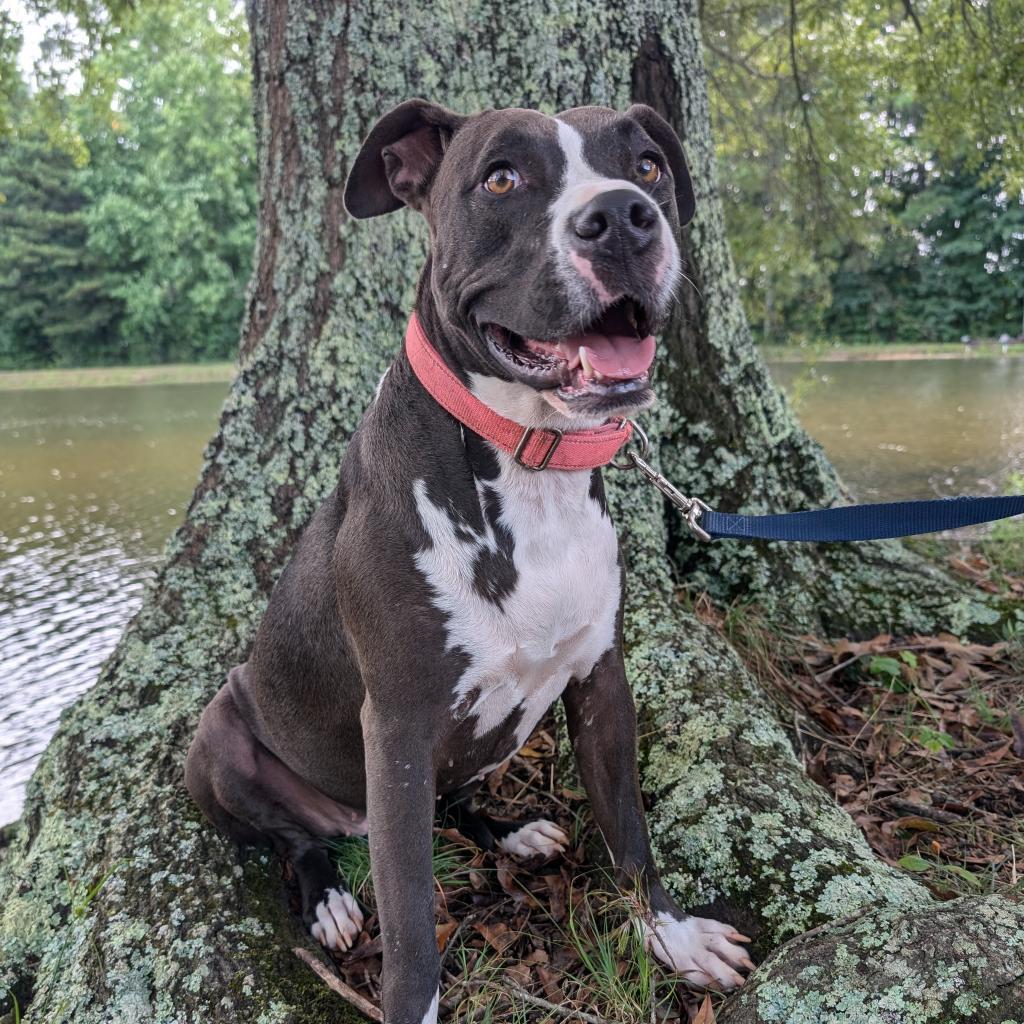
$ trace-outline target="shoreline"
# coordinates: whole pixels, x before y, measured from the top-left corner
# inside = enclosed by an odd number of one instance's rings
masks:
[[[964,360],[1004,358],[1014,358],[1024,356],[1024,344],[1019,343],[1011,344],[1005,354],[998,343],[989,343],[968,348],[959,343],[930,343],[917,346],[893,345],[862,345],[812,346],[756,345],[758,350],[767,363],[807,364],[849,362],[877,362],[927,360]]]
[[[216,383],[228,383],[233,380],[238,367],[232,361],[215,363],[169,364],[146,366],[121,366],[0,371],[0,392],[10,392],[58,389]]]
[[[227,361],[210,363],[185,363],[138,366],[118,366],[16,370],[0,370],[0,393],[55,389],[218,383],[231,383],[237,371],[237,364]],[[756,345],[765,362],[779,364],[806,364],[852,362],[887,362],[923,360],[963,360],[1024,357],[1024,344],[1012,344],[1006,354],[996,342],[967,348],[958,343],[925,343],[917,346],[856,345],[818,346]]]

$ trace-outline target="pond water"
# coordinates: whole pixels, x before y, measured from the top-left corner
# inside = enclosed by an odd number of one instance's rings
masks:
[[[790,395],[807,430],[818,439],[856,497],[864,502],[945,496],[967,493],[1002,493],[1010,473],[1024,471],[1024,357],[825,363],[810,368],[791,363],[772,366],[773,377]]]
[[[164,543],[183,514],[198,473],[204,444],[213,432],[226,388],[225,384],[0,392],[0,824],[18,817],[23,788],[64,707],[96,680],[98,669],[141,601],[143,587],[159,560]]]
[[[207,384],[10,392],[0,392],[0,825],[18,816],[26,782],[63,709],[91,683],[138,604],[166,540],[183,515],[200,466],[203,447],[215,427],[226,385]],[[799,397],[801,414],[860,498],[874,500],[1000,490],[1010,469],[1024,470],[1024,360],[971,360],[822,364],[813,373],[801,365],[780,365],[772,369],[780,383]]]

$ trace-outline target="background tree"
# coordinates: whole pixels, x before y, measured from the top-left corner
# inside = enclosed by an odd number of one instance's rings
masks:
[[[872,277],[882,282],[893,236],[915,228],[903,218],[895,224],[913,177],[913,191],[937,186],[933,207],[951,196],[942,184],[951,176],[1001,198],[996,211],[1008,230],[1024,206],[1024,134],[1019,100],[1024,82],[1024,48],[1019,33],[1019,0],[979,3],[926,0],[824,4],[806,0],[772,0],[737,3],[706,0],[702,12],[728,229],[746,291],[745,303],[759,336],[771,341],[816,340],[826,327],[851,340],[950,340],[950,322],[975,335],[1002,333],[1007,319],[988,307],[959,306],[955,291],[944,297],[940,328],[924,297],[914,291],[884,293],[894,316],[917,331],[869,336],[863,318],[855,325],[843,318],[853,292],[865,285],[858,272],[873,268]],[[937,247],[928,254],[933,269],[949,254],[979,283],[987,270],[984,252],[975,259]],[[947,240],[962,229],[950,218]],[[830,314],[835,289],[839,315]]]
[[[8,136],[0,139],[0,364],[19,366],[46,365],[79,365],[100,360],[124,360],[125,352],[116,342],[122,305],[113,296],[106,264],[87,246],[89,227],[86,209],[88,203],[82,171],[65,151],[53,145],[42,130],[32,123],[27,98],[23,93],[21,116]]]
[[[240,6],[230,0],[147,6],[131,21],[131,28],[89,63],[90,103],[78,117],[78,129],[91,156],[87,174],[89,247],[114,269],[109,293],[124,304],[121,332],[131,362],[193,361],[232,356],[244,302],[244,286],[251,268],[256,190],[247,32]]]
[[[948,172],[914,166],[901,175],[893,175],[891,209],[871,246],[849,246],[831,276],[831,305],[824,318],[830,336],[856,341],[958,341],[963,335],[1014,336],[1024,331],[1024,203],[1015,202],[989,175],[987,163],[970,172],[960,165]]]
[[[8,147],[21,175],[36,179],[64,175],[53,183],[74,207],[77,229],[64,237],[65,256],[55,265],[22,259],[16,249],[0,247],[0,278],[24,296],[50,294],[61,275],[89,279],[90,291],[75,290],[82,304],[45,304],[46,334],[29,317],[0,314],[6,340],[0,366],[73,365],[116,362],[146,363],[230,358],[244,304],[244,284],[251,268],[256,199],[247,31],[242,10],[229,0],[149,6],[124,15],[118,32],[95,12],[96,35],[73,32],[58,23],[58,40],[78,40],[78,50],[53,43],[46,52],[60,52],[62,63],[43,57],[42,86],[22,99],[25,109]],[[9,220],[30,220],[34,193],[8,189],[5,206]],[[74,66],[82,78],[79,92],[68,92],[59,69]],[[86,298],[91,300],[96,315],[82,316]],[[59,347],[44,340],[52,335],[66,338]]]
[[[19,97],[23,87],[17,64],[22,44],[22,35],[16,23],[7,11],[0,11],[0,137],[7,133],[10,127],[9,122],[10,112]]]
[[[294,0],[251,5],[261,224],[240,347],[240,367],[187,515],[154,586],[90,695],[67,713],[30,786],[25,810],[0,859],[0,964],[29,1021],[188,1020],[341,1021],[349,1014],[289,952],[302,933],[283,899],[279,868],[265,857],[246,860],[201,820],[182,789],[181,766],[199,711],[249,644],[273,583],[305,521],[334,483],[346,440],[400,340],[427,239],[412,213],[356,226],[344,216],[341,197],[348,161],[379,112],[412,94],[427,94],[460,110],[517,103],[551,111],[589,101],[623,108],[634,98],[660,108],[684,137],[698,195],[698,217],[682,240],[697,289],[685,291],[681,315],[660,346],[660,410],[649,424],[662,461],[680,483],[731,509],[828,502],[841,496],[836,477],[773,388],[751,343],[725,238],[715,176],[697,14],[689,2],[474,4],[456,11],[427,4]],[[609,489],[632,572],[626,626],[630,671],[645,727],[641,769],[655,843],[669,883],[685,901],[746,914],[767,962],[720,1014],[719,1021],[847,1023],[883,1004],[922,1024],[1004,1022],[1024,1000],[1024,909],[998,895],[937,905],[919,884],[873,857],[856,825],[801,770],[778,715],[728,644],[694,618],[676,598],[678,572],[768,600],[779,616],[844,626],[885,621],[898,628],[939,621],[959,629],[995,614],[894,544],[798,553],[769,546],[700,548],[681,534],[677,518],[631,476],[609,472]]]

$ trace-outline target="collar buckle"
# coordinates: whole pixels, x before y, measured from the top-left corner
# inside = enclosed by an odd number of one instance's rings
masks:
[[[514,461],[526,469],[536,472],[543,471],[548,465],[554,453],[561,443],[563,436],[563,431],[553,428],[542,428],[526,427],[514,451],[513,456]],[[538,431],[548,434],[553,435],[552,439],[541,460],[537,465],[524,461],[523,456],[525,449],[531,438]]]

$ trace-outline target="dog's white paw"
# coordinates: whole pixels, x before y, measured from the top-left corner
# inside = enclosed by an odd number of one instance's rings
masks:
[[[536,820],[528,823],[498,840],[498,846],[507,853],[526,859],[542,856],[548,858],[565,851],[569,842],[568,836],[558,825],[546,820]]]
[[[316,920],[311,927],[311,935],[326,948],[344,952],[351,948],[363,927],[363,915],[354,897],[346,891],[331,888],[325,892],[325,897],[316,905]]]
[[[744,978],[739,969],[753,970],[755,966],[740,943],[751,941],[730,926],[714,920],[694,917],[676,918],[665,911],[656,915],[653,922],[643,922],[646,948],[662,963],[694,986],[730,991],[743,984]]]

